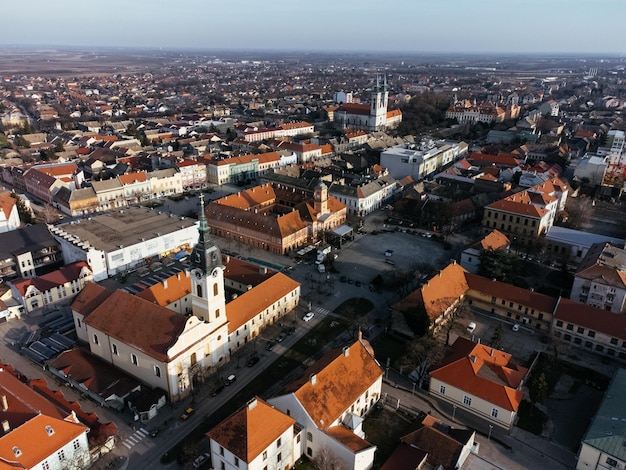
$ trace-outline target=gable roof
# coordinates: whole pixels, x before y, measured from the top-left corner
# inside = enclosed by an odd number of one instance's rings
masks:
[[[280,299],[298,288],[301,284],[281,273],[276,273],[268,279],[264,281],[254,288],[241,294],[226,305],[226,315],[229,321],[229,334],[235,331],[261,312],[268,308]]]
[[[510,245],[510,240],[501,232],[497,230],[494,230],[487,235],[474,245],[475,248],[482,250],[498,250],[506,248]]]
[[[187,318],[164,307],[159,306],[124,291],[116,290],[105,301],[94,309],[84,320],[87,325],[106,334],[122,343],[127,344],[160,361],[168,362],[168,350],[174,345],[185,328]]]
[[[393,305],[395,310],[403,311],[423,305],[428,316],[431,321],[435,321],[453,305],[467,292],[468,286],[465,276],[467,271],[455,262],[446,267],[427,281],[422,287]]]
[[[26,295],[26,291],[31,285],[38,289],[42,293],[52,289],[55,287],[77,280],[84,268],[90,269],[87,263],[83,261],[78,261],[64,266],[59,269],[37,277],[25,279],[13,282],[14,286],[22,296]]]
[[[383,373],[381,368],[362,340],[358,339],[352,345],[331,351],[306,370],[302,377],[288,386],[286,392],[292,392],[319,429],[326,430],[374,383],[381,378]]]
[[[271,445],[289,428],[295,425],[296,420],[276,409],[260,398],[256,397],[244,407],[227,418],[209,431],[206,435],[223,447],[227,449],[243,461],[249,464],[259,455]]]
[[[5,219],[9,219],[11,212],[15,206],[17,202],[16,198],[11,197],[10,193],[0,193],[0,211],[4,212]]]
[[[554,315],[555,320],[559,320],[589,329],[622,340],[626,340],[626,315],[609,311],[561,297],[558,302]]]
[[[508,364],[512,358],[511,354],[480,344],[474,343],[468,339],[459,337],[453,345],[452,350],[441,362],[437,368],[430,373],[431,377],[489,402],[509,411],[517,411],[523,397],[523,393],[519,388],[528,370],[524,367]]]

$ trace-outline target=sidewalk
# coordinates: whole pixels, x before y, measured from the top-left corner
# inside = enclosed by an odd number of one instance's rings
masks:
[[[510,432],[504,429],[496,427],[489,428],[489,423],[466,412],[459,407],[455,409],[449,404],[428,395],[425,391],[418,389],[413,392],[413,384],[409,379],[390,370],[383,384],[383,393],[398,400],[398,406],[405,406],[414,411],[420,411],[433,415],[452,427],[474,429],[477,434],[477,440],[480,444],[479,456],[475,465],[467,468],[484,468],[485,461],[496,468],[509,469],[547,468],[556,469],[570,469],[575,467],[576,458],[573,453],[552,442],[516,427],[512,428]]]

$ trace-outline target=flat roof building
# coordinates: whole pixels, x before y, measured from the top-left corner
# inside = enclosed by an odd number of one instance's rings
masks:
[[[131,207],[50,228],[55,239],[60,243],[66,263],[85,261],[92,267],[95,282],[119,273],[137,269],[172,253],[189,249],[195,245],[198,239],[197,222],[193,219],[171,215],[164,212],[144,208]]]

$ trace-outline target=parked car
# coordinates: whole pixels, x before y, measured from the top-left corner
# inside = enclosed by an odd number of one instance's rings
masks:
[[[233,374],[232,374],[228,376],[225,382],[225,385],[228,386],[235,382],[236,380],[236,376]]]
[[[476,323],[474,322],[470,322],[468,326],[467,325],[467,330],[469,333],[473,333],[476,327]]]
[[[183,420],[187,420],[189,417],[195,413],[195,409],[191,407],[189,407],[183,412],[180,418]]]
[[[208,453],[204,453],[199,456],[193,461],[193,467],[194,469],[198,469],[200,468],[206,463],[210,460],[210,454]]]
[[[212,398],[216,396],[223,391],[225,387],[224,384],[220,384],[215,388],[211,394]]]
[[[303,320],[306,322],[307,322],[313,319],[314,315],[314,312],[308,312],[303,316]]]
[[[272,350],[275,344],[275,342],[273,341],[268,341],[268,342],[265,349],[269,351]]]
[[[247,366],[250,367],[252,367],[260,361],[260,357],[258,356],[252,356],[247,362]]]
[[[512,331],[516,332],[519,331],[520,327],[520,325],[516,323],[512,325]]]
[[[281,342],[283,341],[286,335],[283,333],[282,333],[276,338],[276,342],[280,343]]]

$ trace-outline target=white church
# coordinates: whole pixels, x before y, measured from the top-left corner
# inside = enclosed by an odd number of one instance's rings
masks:
[[[383,76],[382,83],[379,75],[377,76],[375,85],[371,93],[369,104],[364,104],[347,102],[340,104],[333,114],[333,119],[336,126],[341,129],[348,129],[372,131],[379,131],[397,127],[402,120],[402,114],[400,110],[392,110],[388,111],[388,98],[389,94],[387,84],[386,76]]]

